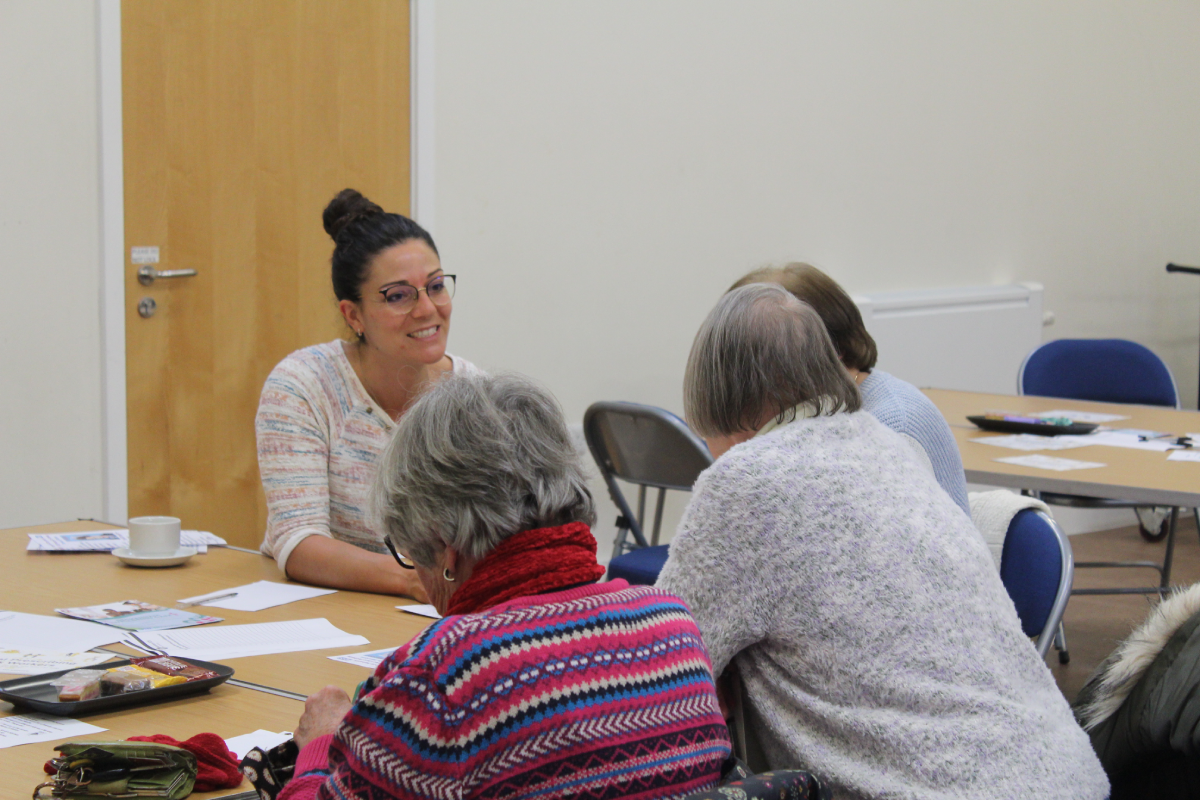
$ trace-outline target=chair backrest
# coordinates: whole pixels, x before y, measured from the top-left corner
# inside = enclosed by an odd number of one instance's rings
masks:
[[[1022,394],[1096,401],[1179,407],[1178,391],[1172,374],[1163,361],[1151,350],[1135,342],[1119,339],[1060,339],[1040,345],[1027,356],[1018,374],[1018,393]]]
[[[583,423],[585,438],[592,454],[602,473],[639,485],[686,491],[690,491],[698,475],[712,463],[712,458],[706,446],[680,418],[658,407],[626,402],[598,402],[587,408]]]
[[[1025,634],[1029,636],[1040,636],[1038,649],[1043,656],[1048,650],[1070,594],[1074,568],[1073,556],[1068,539],[1051,517],[1038,509],[1024,509],[1015,515],[1009,526],[1002,551],[1000,571],[1001,580],[1013,601]]]

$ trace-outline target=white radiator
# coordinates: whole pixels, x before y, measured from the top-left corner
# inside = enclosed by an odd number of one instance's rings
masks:
[[[878,367],[917,386],[1010,394],[1016,394],[1017,372],[1025,356],[1042,341],[1043,315],[1043,287],[1035,282],[1026,284],[864,294],[853,297],[860,309],[866,326],[879,347]]]

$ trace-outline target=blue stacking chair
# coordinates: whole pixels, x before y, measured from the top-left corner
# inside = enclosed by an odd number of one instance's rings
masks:
[[[1018,394],[1107,402],[1179,407],[1178,391],[1171,372],[1158,356],[1141,344],[1121,339],[1060,339],[1040,345],[1027,356],[1018,373]],[[1106,567],[1131,567],[1156,569],[1161,577],[1157,587],[1076,589],[1075,594],[1161,594],[1168,590],[1179,508],[1173,508],[1163,531],[1141,531],[1144,537],[1151,541],[1166,538],[1163,564],[1147,561],[1099,562],[1078,562],[1078,568]],[[1146,504],[1121,499],[1099,498],[1040,491],[1037,496],[1048,504],[1087,508],[1139,508]]]
[[[1059,663],[1069,663],[1069,656],[1061,622],[1071,592],[1074,570],[1072,549],[1066,536],[1052,518],[1040,510],[1026,508],[1015,515],[1008,528],[1001,557],[1000,573],[1002,582],[1014,603],[1025,635],[1037,638],[1037,652],[1044,658],[1052,643],[1059,649]]]
[[[705,444],[674,414],[657,407],[626,402],[597,402],[586,410],[583,423],[585,439],[618,510],[617,531],[608,574],[610,578],[623,578],[632,584],[653,585],[666,559],[668,546],[658,544],[666,490],[690,491],[698,475],[713,462]],[[653,529],[649,541],[644,534],[647,488],[658,488]],[[638,486],[638,513],[634,514],[617,483],[618,479]]]

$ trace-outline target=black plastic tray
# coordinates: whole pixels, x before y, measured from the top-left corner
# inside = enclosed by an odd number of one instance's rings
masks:
[[[975,415],[965,417],[982,430],[1009,433],[1027,433],[1046,436],[1071,435],[1084,435],[1092,432],[1099,426],[1088,423],[1074,423],[1070,425],[1060,425],[1019,422],[988,417],[981,415]]]
[[[173,656],[171,657],[216,673],[217,677],[187,682],[165,687],[94,698],[89,700],[61,702],[57,700],[57,687],[49,685],[52,680],[72,670],[64,670],[0,682],[0,698],[20,707],[60,716],[74,716],[114,709],[149,704],[208,690],[228,680],[235,673],[232,667],[209,662]],[[130,659],[102,663],[93,669],[108,669],[132,664]]]

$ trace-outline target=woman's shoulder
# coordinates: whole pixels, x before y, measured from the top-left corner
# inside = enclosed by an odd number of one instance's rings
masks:
[[[331,376],[341,377],[343,365],[348,363],[341,339],[334,341],[305,347],[294,351],[281,360],[270,373],[272,378],[284,378],[308,382],[326,379]]]

